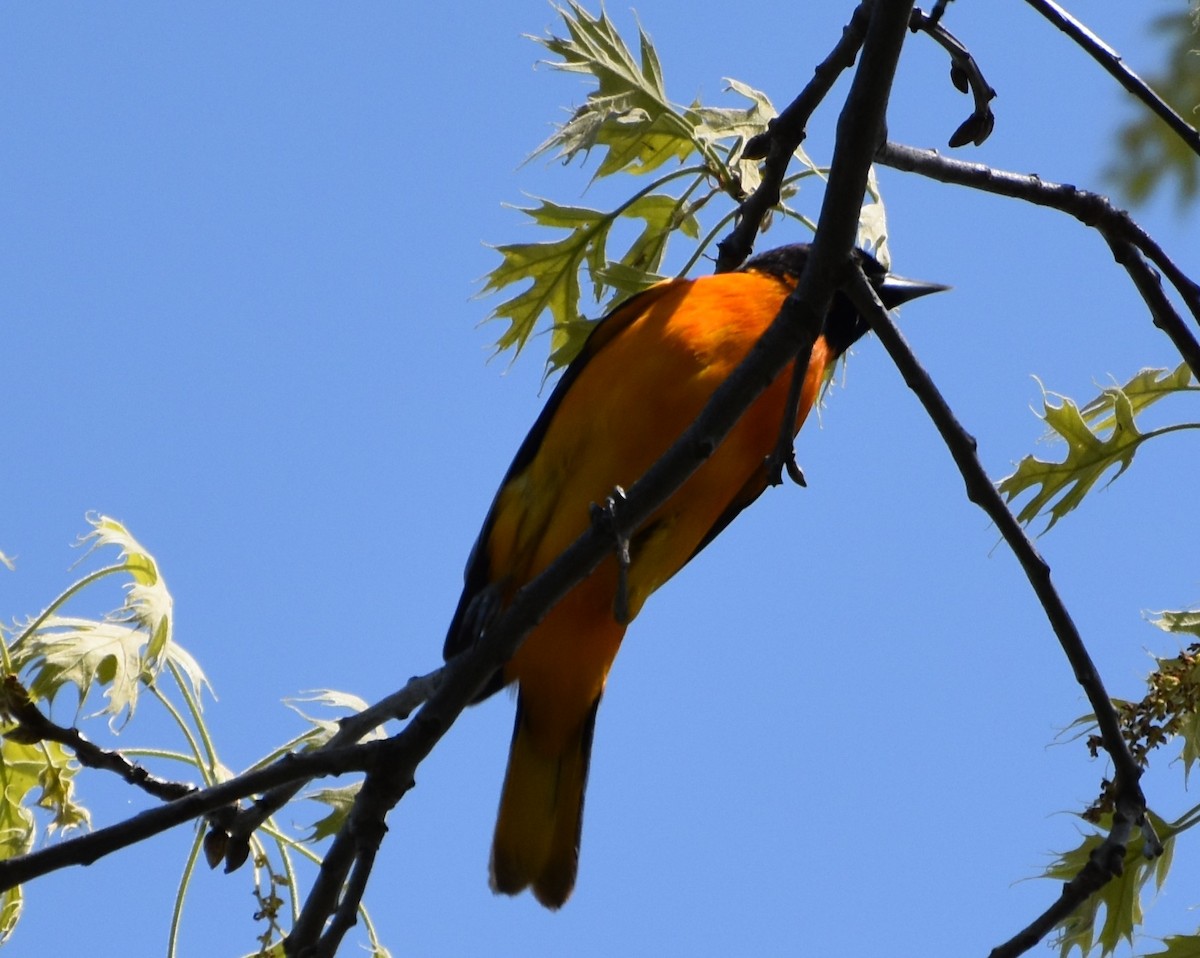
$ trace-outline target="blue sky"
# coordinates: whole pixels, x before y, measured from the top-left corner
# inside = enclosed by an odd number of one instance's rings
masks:
[[[34,613],[72,580],[70,545],[91,509],[120,518],[159,559],[176,601],[177,637],[203,664],[219,696],[206,712],[227,766],[245,766],[302,727],[280,700],[315,687],[343,689],[373,700],[436,664],[466,557],[500,477],[539,407],[543,339],[516,363],[487,359],[500,327],[480,326],[492,304],[472,298],[498,257],[487,245],[537,237],[510,208],[531,194],[584,203],[588,172],[524,158],[587,92],[576,79],[533,67],[541,49],[521,37],[558,24],[543,1],[442,8],[427,4],[5,7],[0,21],[0,309],[5,357],[1,547],[18,565],[0,576],[5,617]],[[935,432],[876,342],[857,347],[844,383],[797,445],[810,487],[774,489],[652,601],[630,631],[599,717],[577,894],[558,915],[487,891],[487,852],[511,726],[512,703],[502,695],[467,713],[426,764],[396,814],[367,898],[383,939],[396,955],[925,954],[986,952],[1042,910],[1058,891],[1051,882],[1021,882],[1077,837],[1070,811],[1090,802],[1104,767],[1058,733],[1088,709],[1027,585],[963,486]],[[1062,216],[881,170],[896,271],[956,287],[904,310],[902,326],[999,478],[1036,445],[1039,385],[1086,400],[1106,378],[1179,362],[1097,237]],[[1143,622],[1143,611],[1198,602],[1193,488],[1200,458],[1185,433],[1144,449],[1130,473],[1040,541],[1113,695],[1135,697],[1152,652],[1172,655],[1178,644]],[[965,158],[1097,189],[1125,95],[1024,5],[953,4],[948,20],[998,89],[996,134]],[[785,105],[838,36],[851,4],[813,4],[793,16],[758,0],[729,4],[639,5],[675,100],[722,101],[722,77],[740,78]],[[84,927],[94,956],[160,953],[190,831],[184,828],[133,851],[31,886],[15,954],[39,950]],[[892,138],[939,149],[969,110],[932,43],[909,41],[892,101]],[[256,935],[247,876],[204,872],[186,909],[182,955],[246,954]],[[1158,930],[1192,931],[1197,871],[1185,838],[1171,879],[1150,914]],[[1158,52],[1126,4],[1086,12],[1135,69],[1151,72]],[[1196,275],[1194,219],[1163,198],[1134,215]],[[87,775],[80,786],[101,825],[144,807],[143,799]],[[1191,805],[1174,772],[1149,778],[1150,804],[1170,819]],[[811,126],[807,150],[827,158],[843,82]],[[119,743],[144,746],[169,733],[147,705]],[[772,231],[759,248],[807,238],[788,226]],[[301,826],[323,814],[315,805],[283,816]],[[623,5],[609,12],[630,35],[636,19]],[[815,215],[819,192],[796,202]]]

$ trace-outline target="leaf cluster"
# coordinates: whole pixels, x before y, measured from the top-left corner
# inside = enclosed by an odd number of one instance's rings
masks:
[[[42,827],[48,836],[91,825],[92,812],[76,794],[83,764],[93,761],[82,754],[82,744],[114,759],[96,767],[136,769],[131,759],[188,768],[200,783],[165,782],[175,793],[229,779],[203,716],[202,697],[209,684],[195,660],[174,638],[173,601],[156,559],[116,519],[90,516],[91,529],[79,542],[88,548],[81,562],[102,551],[116,550],[116,561],[83,575],[49,603],[40,614],[0,629],[4,674],[0,697],[0,861],[32,852]],[[284,929],[299,913],[295,856],[317,863],[321,856],[309,846],[335,831],[344,816],[345,801],[335,788],[304,796],[332,809],[304,838],[288,834],[272,819],[252,841],[252,889],[258,906],[253,917],[263,924],[257,954],[279,954]],[[131,747],[108,753],[80,737],[80,754],[47,736],[47,727],[78,736],[45,718],[65,690],[74,694],[72,726],[107,718],[101,729],[116,735],[133,725],[139,702],[146,695],[164,709],[179,731],[183,748]],[[337,723],[326,715],[308,716],[299,707],[305,703],[341,712],[362,710],[366,703],[354,696],[326,690],[293,705],[309,728],[253,765],[258,768],[287,753],[316,747],[334,735]],[[105,580],[123,581],[123,601],[118,608],[97,618],[62,611]],[[175,954],[183,904],[204,840],[203,830],[194,839],[177,893],[166,953]],[[23,888],[16,886],[0,897],[0,944],[13,933],[23,906]],[[385,955],[364,912],[372,955]],[[89,702],[100,699],[96,711],[85,712]]]
[[[596,83],[584,102],[531,156],[549,155],[566,163],[596,153],[599,159],[591,182],[623,173],[656,178],[610,209],[564,204],[544,199],[520,210],[537,226],[564,232],[560,239],[496,246],[502,262],[486,276],[482,295],[522,287],[494,308],[490,318],[508,322],[496,345],[498,351],[523,349],[543,315],[549,315],[551,340],[548,372],[566,364],[577,354],[593,323],[584,318],[584,288],[603,313],[621,300],[662,279],[661,270],[671,235],[680,234],[695,245],[679,275],[686,274],[737,214],[737,205],[759,184],[758,162],[743,159],[742,148],[750,138],[764,131],[776,112],[767,95],[733,79],[727,88],[747,102],[735,108],[675,103],[667,94],[658,53],[645,31],[639,28],[639,54],[636,58],[605,13],[595,17],[573,1],[559,11],[566,35],[535,38],[555,59],[547,62],[555,70],[584,75]],[[802,168],[785,182],[778,213],[810,224],[787,205],[802,180],[822,173],[801,151],[796,151]],[[714,226],[704,229],[699,212],[717,198],[725,204]]]

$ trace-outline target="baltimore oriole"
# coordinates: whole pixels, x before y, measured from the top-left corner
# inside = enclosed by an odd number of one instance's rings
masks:
[[[579,356],[565,371],[505,476],[468,561],[464,589],[443,649],[447,660],[477,638],[475,601],[484,593],[500,608],[589,527],[591,506],[639,478],[686,428],[775,317],[803,270],[809,246],[791,245],[757,256],[736,272],[662,282],[626,300],[595,326]],[[605,560],[550,611],[479,697],[516,682],[518,694],[515,726],[492,847],[490,875],[493,890],[515,895],[529,886],[540,903],[554,910],[565,903],[575,884],[585,787],[597,708],[626,627],[613,612],[620,578],[616,557]],[[749,409],[713,454],[631,538],[624,596],[631,620],[649,595],[668,580],[764,491],[769,480],[766,458],[778,441],[791,373],[790,365]],[[844,295],[837,293],[811,354],[794,431],[799,431],[829,366],[869,329]],[[947,287],[892,277],[873,258],[860,253],[862,266],[888,308]]]

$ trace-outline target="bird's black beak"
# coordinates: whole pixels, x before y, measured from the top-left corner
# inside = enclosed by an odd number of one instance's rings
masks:
[[[888,274],[878,289],[880,299],[887,308],[891,309],[914,299],[937,292],[949,290],[950,286],[910,279]]]

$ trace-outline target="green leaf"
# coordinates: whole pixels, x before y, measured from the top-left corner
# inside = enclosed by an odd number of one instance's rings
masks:
[[[1190,777],[1190,773],[1195,764],[1200,758],[1200,712],[1194,712],[1179,719],[1175,733],[1183,739],[1180,758],[1184,766],[1184,780],[1186,785]]]
[[[50,813],[48,833],[90,826],[90,812],[74,800],[74,778],[79,766],[62,746],[53,742],[27,744],[5,737],[0,742],[0,861],[31,852],[36,835],[36,821],[33,809],[39,808]],[[23,901],[20,886],[0,894],[0,944],[8,938],[20,917]]]
[[[483,294],[523,282],[530,283],[523,291],[494,308],[491,318],[508,319],[509,327],[496,343],[498,351],[513,348],[519,352],[528,340],[543,312],[551,313],[551,370],[570,361],[577,353],[592,325],[579,316],[580,272],[587,270],[597,301],[608,288],[622,299],[627,291],[606,285],[605,277],[612,277],[613,262],[607,257],[607,243],[612,226],[622,217],[642,220],[645,225],[618,262],[630,287],[637,285],[633,277],[651,277],[661,264],[669,237],[676,228],[690,236],[698,236],[698,225],[684,198],[644,191],[610,213],[540,200],[538,206],[521,209],[539,226],[571,230],[568,235],[555,241],[499,246],[502,262],[486,278]]]
[[[1138,109],[1112,139],[1114,155],[1105,173],[1134,203],[1143,201],[1174,180],[1177,206],[1181,213],[1200,196],[1200,161],[1187,143],[1150,111]],[[1154,76],[1143,75],[1150,86],[1193,126],[1196,122],[1196,109],[1200,101],[1200,71],[1197,67],[1196,4],[1192,3],[1186,11],[1181,3],[1174,11],[1157,19],[1153,26],[1167,41],[1169,47],[1156,58],[1163,66]]]
[[[36,832],[35,819],[28,802],[37,787],[42,766],[39,746],[26,745],[4,739],[0,744],[0,860],[6,860],[32,851]],[[0,943],[8,938],[19,919],[23,904],[23,895],[19,885],[0,896]]]
[[[1162,940],[1164,950],[1147,953],[1143,958],[1200,958],[1200,934],[1194,935],[1181,935],[1169,936]]]
[[[1135,416],[1157,401],[1175,393],[1198,391],[1191,385],[1192,377],[1190,369],[1186,363],[1182,363],[1173,371],[1160,368],[1143,369],[1126,383],[1114,389],[1107,389],[1080,410],[1082,417],[1097,431],[1111,429],[1115,423],[1115,395],[1122,392],[1128,400]]]
[[[561,225],[572,230],[568,236],[554,241],[504,245],[496,248],[503,261],[488,274],[482,295],[529,280],[530,285],[517,295],[503,302],[494,309],[490,318],[509,320],[509,327],[496,343],[497,351],[513,348],[518,354],[531,335],[540,316],[548,310],[554,327],[565,326],[576,319],[580,296],[579,271],[586,258],[604,260],[604,245],[612,220],[599,211],[587,210],[591,217],[580,226],[569,226],[567,220],[580,218],[584,210],[556,206],[548,201],[542,201],[539,207],[521,210],[543,225],[554,210],[564,210]]]
[[[1145,840],[1138,830],[1127,847],[1122,874],[1113,878],[1057,926],[1056,944],[1062,958],[1067,958],[1076,947],[1084,958],[1098,945],[1102,956],[1112,955],[1122,939],[1131,943],[1134,930],[1142,922],[1141,896],[1146,885],[1153,877],[1156,888],[1160,888],[1170,867],[1175,833],[1170,825],[1149,810],[1146,815],[1164,844],[1164,853],[1156,859],[1147,859],[1144,854]],[[1068,883],[1083,869],[1095,849],[1103,842],[1102,832],[1089,832],[1078,846],[1058,857],[1041,876]],[[1111,825],[1111,816],[1105,816],[1100,824],[1106,831]],[[1097,932],[1097,925],[1102,909],[1104,916],[1103,923]]]
[[[746,108],[707,107],[697,103],[692,105],[687,114],[688,119],[695,124],[697,137],[715,143],[733,138],[734,142],[729,147],[726,161],[736,180],[734,195],[745,196],[754,191],[761,182],[760,161],[744,159],[741,154],[746,141],[766,130],[768,123],[778,114],[769,98],[762,92],[734,79],[726,78],[727,90],[751,101]],[[802,147],[795,154],[802,164],[811,165]]]
[[[688,111],[689,118],[694,123],[698,135],[713,141],[734,137],[748,139],[764,131],[777,112],[766,94],[746,84],[731,78],[726,78],[727,90],[751,101],[746,108],[707,107],[695,103]]]
[[[304,795],[309,799],[330,806],[330,813],[313,824],[313,831],[305,840],[311,842],[316,842],[337,834],[343,826],[361,787],[362,782],[356,782],[346,786],[320,790]]]
[[[696,263],[736,213],[732,208],[718,215],[718,228],[702,229],[697,213],[722,193],[738,203],[761,182],[758,163],[741,157],[746,140],[764,131],[776,112],[767,95],[733,79],[725,89],[748,101],[745,107],[678,106],[667,95],[660,58],[647,33],[639,26],[637,57],[603,11],[594,17],[574,0],[558,8],[567,35],[532,38],[556,58],[547,62],[556,70],[583,75],[596,83],[584,102],[531,156],[550,154],[566,163],[599,147],[599,162],[593,180],[619,173],[647,174],[675,161],[679,164],[611,212],[538,200],[538,206],[522,210],[539,226],[568,231],[553,240],[497,246],[502,262],[486,276],[481,295],[518,287],[488,317],[508,322],[495,347],[518,354],[548,313],[550,331],[548,373],[572,360],[594,326],[580,302],[583,286],[590,283],[593,300],[605,310],[661,278],[659,272],[670,236],[676,231],[699,243],[680,275]],[[813,226],[785,205],[803,178],[822,173],[800,148],[795,153],[804,169],[784,180],[777,212]],[[864,239],[885,254],[886,226],[878,197],[864,209]],[[610,228],[623,219],[642,219],[643,225],[624,251],[609,255]],[[686,180],[679,195],[668,194],[663,188],[673,179]]]
[[[672,159],[683,160],[699,147],[691,126],[667,98],[658,56],[648,35],[639,28],[641,67],[605,13],[595,18],[572,0],[568,8],[558,8],[569,37],[533,38],[561,60],[549,61],[551,67],[562,71],[587,74],[597,80],[597,87],[571,119],[535,150],[534,156],[551,151],[565,162],[600,145],[605,151],[594,179],[624,171],[644,175]]]
[[[1045,531],[1049,530],[1058,520],[1078,506],[1087,493],[1107,470],[1115,465],[1119,467],[1111,482],[1127,469],[1137,448],[1145,437],[1136,427],[1132,404],[1120,389],[1114,388],[1106,391],[1112,393],[1114,428],[1106,439],[1090,430],[1073,400],[1061,396],[1061,405],[1055,405],[1047,395],[1044,399],[1043,419],[1068,445],[1067,457],[1059,463],[1040,460],[1031,455],[1021,460],[1016,471],[999,482],[998,489],[1010,501],[1028,490],[1041,486],[1018,513],[1018,521],[1027,524],[1049,507],[1050,518]]]
[[[1200,423],[1183,423],[1144,433],[1136,426],[1135,417],[1155,402],[1173,393],[1198,391],[1191,384],[1191,374],[1185,363],[1173,371],[1162,369],[1144,369],[1122,386],[1110,386],[1081,409],[1069,398],[1059,396],[1061,403],[1057,405],[1050,398],[1053,394],[1043,391],[1043,418],[1049,427],[1048,437],[1065,439],[1068,447],[1067,458],[1055,464],[1029,455],[1019,463],[1016,471],[999,482],[998,489],[1010,501],[1030,489],[1041,487],[1018,513],[1018,519],[1026,524],[1049,507],[1047,531],[1063,516],[1075,509],[1109,467],[1118,466],[1117,471],[1106,484],[1110,484],[1128,468],[1138,447],[1147,439],[1181,429],[1200,428]]]
[[[51,819],[47,827],[48,835],[58,831],[65,833],[76,828],[90,828],[91,816],[87,808],[75,800],[75,777],[80,767],[73,757],[61,744],[54,742],[41,742],[37,747],[41,753],[39,757],[42,766],[38,774],[38,785],[41,792],[35,804],[40,808],[51,813]]]

